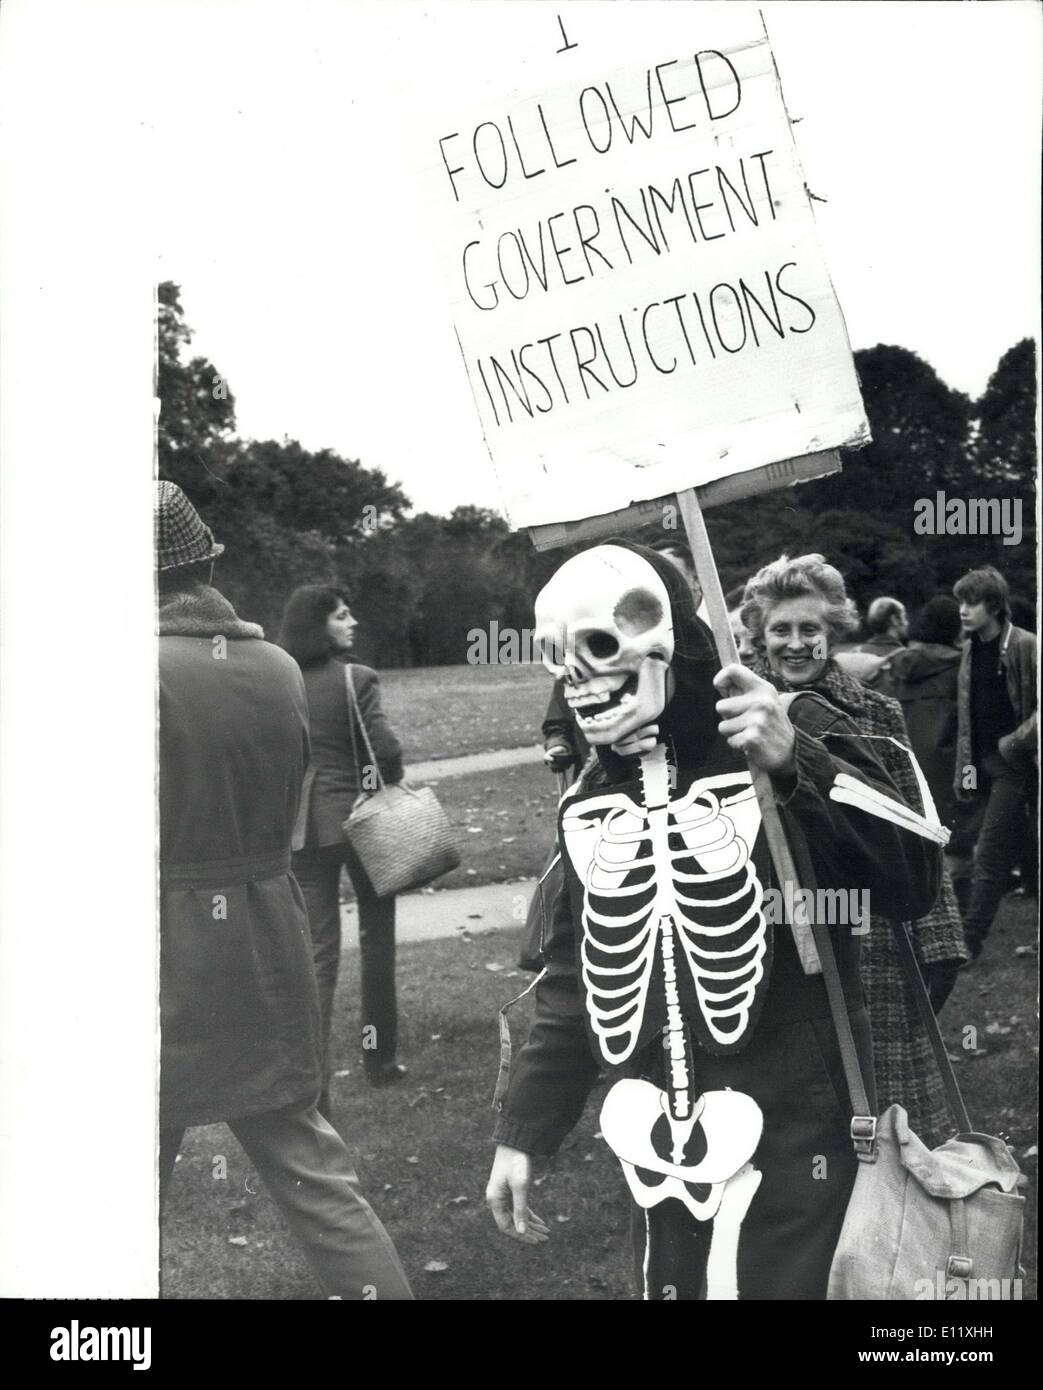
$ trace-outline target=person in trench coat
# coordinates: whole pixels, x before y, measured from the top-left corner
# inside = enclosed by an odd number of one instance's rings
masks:
[[[214,559],[223,551],[179,486],[162,481],[157,484],[156,539],[159,598],[159,752],[161,980],[160,1189],[165,1197],[185,1128],[226,1121],[249,1156],[298,1239],[325,1295],[345,1299],[411,1299],[411,1290],[390,1237],[361,1193],[345,1142],[315,1109],[319,1086],[319,1011],[304,901],[290,866],[290,842],[309,748],[306,701],[299,669],[252,624],[243,622],[210,581]]]

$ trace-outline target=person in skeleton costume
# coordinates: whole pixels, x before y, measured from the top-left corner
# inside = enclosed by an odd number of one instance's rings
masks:
[[[561,802],[558,837],[567,878],[547,931],[533,1027],[497,1099],[496,1152],[486,1196],[500,1230],[530,1244],[547,1239],[548,1228],[528,1207],[533,1156],[551,1156],[579,1117],[600,1070],[612,1081],[601,1111],[601,1132],[620,1161],[633,1202],[635,1254],[643,1297],[651,1299],[822,1299],[857,1162],[849,1133],[851,1113],[822,977],[804,973],[791,933],[777,911],[786,889],[775,881],[748,764],[768,772],[796,855],[821,887],[871,891],[874,905],[909,919],[927,911],[938,889],[941,855],[935,827],[909,809],[855,727],[817,696],[785,696],[742,665],[719,668],[710,632],[695,614],[690,591],[669,561],[625,541],[584,551],[561,566],[536,600],[536,628],[548,669],[565,679],[566,697],[597,757]],[[864,1070],[871,1075],[869,1034],[858,977],[858,938],[846,929],[833,937]]]

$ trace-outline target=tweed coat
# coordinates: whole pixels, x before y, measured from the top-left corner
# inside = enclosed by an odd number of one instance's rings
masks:
[[[290,842],[308,750],[307,710],[301,673],[291,657],[262,639],[261,628],[240,621],[227,601],[213,588],[203,586],[161,602],[159,649],[159,773],[161,861],[161,1126],[175,1128],[241,1118],[282,1108],[312,1104],[319,1091],[318,1003],[304,898],[290,869]]]
[[[946,1102],[943,1086],[902,965],[890,920],[874,913],[862,946],[862,974],[871,1024],[878,1099],[881,1111],[896,1102],[906,1109],[913,1131],[931,1148],[953,1133],[956,1127]],[[908,756],[888,740],[894,739],[907,750],[911,745],[899,702],[865,686],[840,670],[833,659],[812,688],[849,716],[862,733],[872,738],[874,751],[906,801],[915,809],[923,811],[919,788]],[[935,904],[927,915],[908,924],[920,965],[968,959],[959,910],[946,870]],[[782,689],[796,689],[774,675],[764,662],[756,669]]]
[[[349,713],[345,660],[333,657],[303,669],[311,732],[310,758],[293,836],[293,850],[314,849],[344,842],[343,826],[361,790],[376,790],[376,785],[362,786],[368,758],[365,741],[355,719]],[[383,781],[390,785],[403,780],[402,747],[383,712],[377,672],[365,665],[350,663],[351,676],[359,711]]]

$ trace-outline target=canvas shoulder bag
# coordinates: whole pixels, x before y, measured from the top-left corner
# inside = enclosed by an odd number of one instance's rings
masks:
[[[903,965],[936,1059],[959,1134],[931,1150],[911,1130],[905,1110],[895,1103],[877,1118],[869,1113],[866,1090],[828,927],[814,923],[812,930],[820,958],[853,1108],[851,1136],[860,1164],[830,1271],[827,1300],[1009,1299],[1021,1297],[1020,1264],[1025,1199],[1016,1191],[1021,1170],[1004,1140],[973,1131],[916,958],[905,922],[893,926]]]
[[[1005,1141],[974,1131],[940,1032],[905,922],[892,923],[900,958],[933,1052],[959,1134],[931,1150],[911,1130],[905,1110],[896,1103],[877,1117],[871,1108],[828,925],[812,920],[811,929],[819,957],[852,1108],[850,1136],[859,1161],[854,1184],[830,1270],[827,1300],[892,1301],[1020,1298],[1024,1199],[1017,1190],[1021,1171]],[[815,877],[807,843],[799,823],[787,817],[787,831],[804,887],[815,890]]]
[[[362,864],[378,897],[387,897],[421,887],[460,865],[460,854],[446,814],[430,788],[413,789],[404,782],[388,786],[384,781],[357,700],[350,663],[345,668],[350,730],[357,777],[361,787],[361,774],[355,731],[357,723],[380,789],[374,792],[361,791],[342,829]]]

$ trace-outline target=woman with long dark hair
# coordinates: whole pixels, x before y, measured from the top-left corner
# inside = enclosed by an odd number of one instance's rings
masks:
[[[294,870],[307,904],[320,1002],[323,1050],[323,1090],[318,1109],[330,1116],[330,1028],[340,955],[339,881],[342,867],[348,870],[358,905],[362,1016],[361,1038],[366,1076],[374,1087],[400,1081],[407,1070],[396,1062],[397,1016],[395,985],[395,899],[376,896],[362,865],[344,836],[342,825],[361,791],[377,790],[377,775],[367,764],[366,740],[353,711],[347,683],[353,686],[358,711],[384,783],[395,784],[403,778],[401,747],[382,710],[377,672],[350,661],[357,623],[341,591],[330,587],[307,585],[293,591],[284,613],[278,642],[301,666],[309,705],[311,753],[294,840]]]

